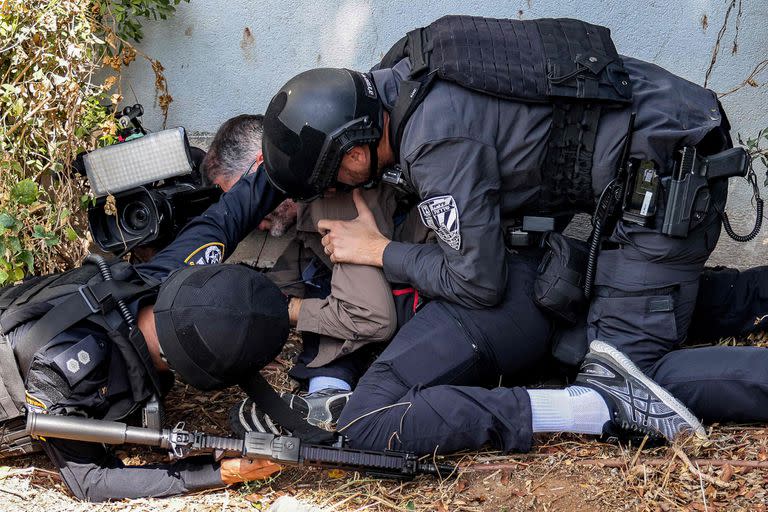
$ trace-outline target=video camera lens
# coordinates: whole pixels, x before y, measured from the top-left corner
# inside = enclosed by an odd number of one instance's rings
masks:
[[[126,205],[123,210],[121,216],[121,224],[125,230],[134,233],[139,233],[144,231],[149,224],[152,217],[150,210],[144,202],[140,201],[133,201]]]

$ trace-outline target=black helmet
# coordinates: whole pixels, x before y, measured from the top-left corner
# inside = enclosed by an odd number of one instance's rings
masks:
[[[278,355],[288,335],[289,327],[286,297],[264,274],[244,265],[223,264],[184,267],[171,274],[161,287],[154,308],[155,323],[161,350],[169,365],[183,380],[197,388],[207,390],[237,384],[264,367]]]
[[[271,184],[293,198],[306,201],[313,199],[335,183],[342,157],[351,147],[366,144],[371,146],[372,174],[376,173],[375,148],[382,134],[383,108],[370,75],[345,69],[331,68],[320,68],[303,72],[288,81],[272,99],[265,114],[262,147],[266,172]]]

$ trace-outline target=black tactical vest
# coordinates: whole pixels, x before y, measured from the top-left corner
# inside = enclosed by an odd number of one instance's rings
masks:
[[[108,336],[125,363],[133,400],[137,404],[160,392],[158,377],[151,364],[146,346],[137,328],[130,328],[115,308],[117,299],[130,300],[156,293],[155,288],[144,283],[127,262],[117,261],[110,265],[113,280],[105,281],[96,264],[88,263],[67,272],[32,278],[16,286],[0,289],[0,395],[0,458],[34,451],[34,446],[24,434],[25,397],[24,382],[35,354],[56,336],[75,325],[89,324]],[[32,326],[11,348],[5,336],[23,325]],[[51,390],[57,397],[61,390]]]
[[[399,95],[391,112],[390,139],[397,158],[404,128],[408,120],[437,79],[446,80],[475,91],[509,100],[553,105],[552,127],[542,171],[542,189],[538,211],[545,213],[590,210],[594,205],[591,171],[595,139],[602,108],[622,108],[631,103],[632,89],[629,77],[611,39],[609,29],[574,19],[511,20],[461,16],[446,16],[425,27],[411,31],[391,48],[383,58],[380,67],[389,68],[406,56],[411,59],[411,75],[400,84]]]

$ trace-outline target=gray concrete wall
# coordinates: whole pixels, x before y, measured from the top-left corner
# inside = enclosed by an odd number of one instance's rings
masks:
[[[182,125],[201,138],[212,132],[226,119],[242,112],[263,112],[273,93],[289,78],[301,70],[319,66],[340,66],[367,70],[403,33],[445,14],[460,13],[486,16],[531,18],[551,16],[576,17],[611,27],[618,51],[657,63],[696,83],[703,83],[717,35],[725,17],[729,0],[623,0],[498,1],[478,0],[303,0],[288,2],[281,0],[193,0],[188,4],[180,4],[173,20],[146,23],[142,50],[162,62],[174,101],[169,111],[168,126]],[[737,10],[733,10],[709,86],[720,93],[738,86],[759,62],[768,56],[768,0],[744,0],[736,54],[731,54]],[[768,124],[768,86],[746,88],[722,98],[736,132],[751,137]],[[148,66],[137,60],[125,77],[124,93],[129,101],[133,101],[132,89],[147,109],[146,125],[157,130],[163,123],[158,111],[152,104],[154,79]],[[724,242],[714,258],[719,263],[750,265],[768,261],[768,228],[755,243],[735,246]],[[745,187],[738,184],[729,204],[735,224],[746,227],[753,217]],[[762,85],[768,78],[765,73],[757,79]]]

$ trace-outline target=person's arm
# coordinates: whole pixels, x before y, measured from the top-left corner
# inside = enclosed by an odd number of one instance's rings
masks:
[[[426,296],[444,299],[474,308],[493,306],[503,298],[506,282],[505,248],[501,229],[499,200],[500,184],[496,150],[491,146],[468,138],[455,138],[427,144],[408,158],[411,178],[423,201],[418,206],[423,221],[437,233],[438,245],[389,242],[382,254],[383,269],[389,282],[409,282]]]
[[[700,277],[697,301],[688,335],[688,338],[697,342],[713,342],[726,337],[743,337],[750,334],[763,332],[768,329],[768,266],[762,266],[741,271],[730,268],[707,268]]]
[[[219,201],[210,207],[200,216],[195,218],[188,223],[173,242],[161,251],[150,261],[136,266],[137,271],[144,276],[162,282],[172,271],[185,265],[211,264],[220,263],[233,252],[239,242],[259,225],[260,221],[284,199],[284,195],[271,186],[264,172],[257,172],[241,179],[226,193],[222,195]]]
[[[411,180],[423,201],[417,205],[423,222],[437,234],[438,245],[411,244],[391,241],[378,230],[372,216],[360,194],[354,194],[359,217],[351,221],[321,220],[317,227],[324,235],[322,242],[326,252],[334,263],[350,263],[383,267],[387,281],[411,284],[427,297],[444,299],[472,308],[490,307],[502,300],[506,284],[505,250],[500,221],[500,180],[495,147],[468,138],[450,138],[425,144],[408,157]]]
[[[245,461],[241,459],[225,459],[220,464],[212,461],[211,457],[197,457],[166,464],[156,464],[140,466],[126,466],[101,444],[59,440],[49,440],[43,443],[46,452],[59,470],[65,483],[77,498],[94,502],[110,500],[150,497],[161,497],[220,487],[236,482],[265,478],[281,468],[277,464],[261,461]]]
[[[300,331],[307,331],[343,340],[378,341],[388,341],[393,336],[397,326],[397,317],[390,286],[381,270],[372,266],[345,264],[336,264],[333,268],[331,283],[331,293],[324,299],[292,299],[298,310],[296,327]]]
[[[495,147],[468,138],[452,138],[424,144],[408,158],[411,180],[423,201],[417,206],[423,222],[437,234],[438,245],[411,244],[391,241],[380,233],[359,192],[354,195],[359,217],[349,222],[325,220],[318,222],[318,229],[324,234],[322,242],[326,252],[334,263],[353,263],[382,267],[388,281],[411,284],[428,297],[441,298],[473,308],[494,306],[503,298],[506,281],[505,248],[501,228],[501,214],[499,205],[500,181]]]

